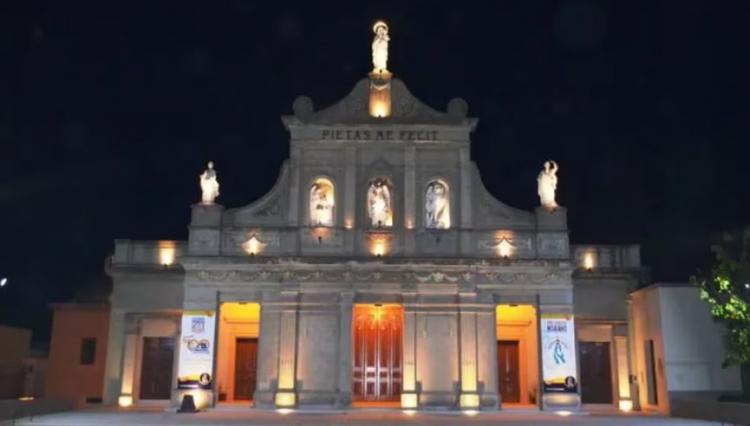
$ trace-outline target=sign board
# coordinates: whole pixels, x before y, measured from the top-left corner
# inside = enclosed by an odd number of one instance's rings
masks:
[[[576,355],[575,346],[575,329],[573,315],[557,314],[542,314],[540,328],[542,351],[543,389],[545,393],[563,392],[574,393],[578,391]]]
[[[179,345],[178,389],[211,389],[213,381],[212,373],[214,348],[215,316],[212,311],[185,311],[182,317],[181,337]]]

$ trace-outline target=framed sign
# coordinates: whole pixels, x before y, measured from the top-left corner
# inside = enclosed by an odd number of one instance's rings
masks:
[[[540,326],[542,353],[543,387],[544,392],[563,392],[574,393],[578,391],[577,370],[575,344],[575,329],[573,315],[559,314],[542,314]]]
[[[213,361],[215,322],[215,316],[213,312],[199,311],[187,311],[183,313],[181,338],[179,344],[179,363],[177,383],[179,389],[211,389],[213,382],[212,372]]]

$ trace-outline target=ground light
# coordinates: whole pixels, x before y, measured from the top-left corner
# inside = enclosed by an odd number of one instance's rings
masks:
[[[571,415],[572,413],[571,411],[564,410],[558,411],[557,411],[554,413],[560,416],[566,417]]]
[[[294,410],[290,408],[279,408],[275,410],[277,411],[276,412],[282,415],[286,415],[291,413],[295,411]]]
[[[480,412],[477,410],[471,409],[469,410],[464,410],[461,412],[465,415],[470,416],[474,416],[478,414]]]
[[[630,400],[620,400],[619,403],[619,409],[624,412],[629,412],[632,410],[633,406],[633,402]]]
[[[132,406],[133,402],[133,400],[132,396],[127,395],[123,395],[118,398],[118,405],[121,407],[126,408]]]
[[[416,414],[417,412],[416,410],[406,409],[408,410],[403,410],[403,412],[405,415],[412,416]]]

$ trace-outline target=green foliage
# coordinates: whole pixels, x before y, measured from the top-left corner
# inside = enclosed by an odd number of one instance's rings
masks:
[[[745,365],[750,364],[750,227],[743,232],[725,234],[720,243],[713,246],[712,250],[715,256],[715,263],[710,275],[706,276],[692,277],[690,281],[701,288],[700,297],[709,304],[712,316],[727,327],[725,365]]]

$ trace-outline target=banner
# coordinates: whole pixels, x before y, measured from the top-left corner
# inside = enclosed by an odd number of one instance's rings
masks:
[[[207,311],[188,311],[183,313],[182,322],[182,332],[179,347],[178,389],[211,389],[213,380],[212,374],[215,324],[215,316],[213,312]]]
[[[575,329],[573,316],[561,314],[542,314],[540,328],[541,335],[543,382],[544,392],[578,392],[575,344]]]

